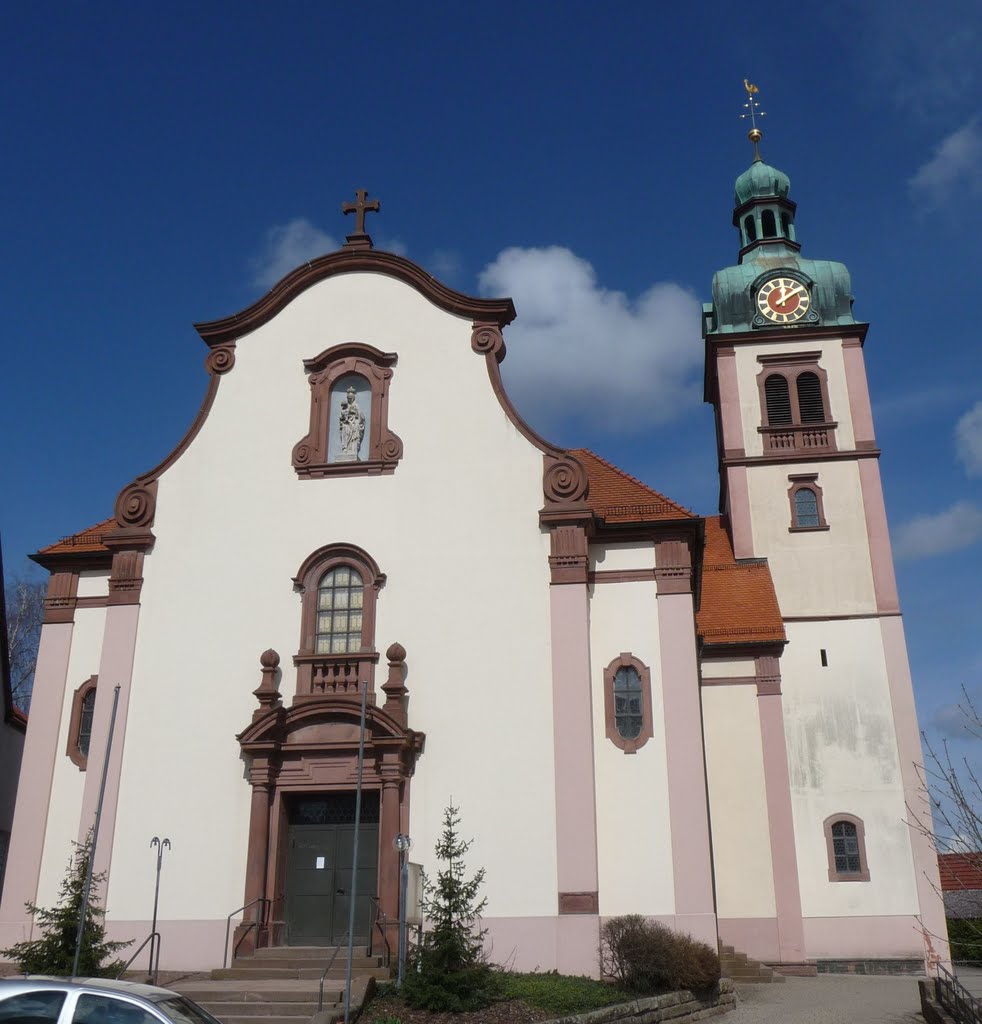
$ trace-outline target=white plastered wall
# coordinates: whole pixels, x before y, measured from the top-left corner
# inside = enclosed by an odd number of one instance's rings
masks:
[[[77,592],[77,597],[81,598],[96,597],[103,597],[108,596],[110,572],[106,570],[86,570],[79,573]]]
[[[637,913],[655,916],[675,913],[675,903],[659,641],[655,582],[600,583],[591,589],[590,632],[599,873],[599,909],[601,916]],[[653,735],[635,754],[627,754],[606,737],[604,693],[604,669],[624,651],[637,658],[650,668]],[[617,568],[649,568],[652,562],[639,560]]]
[[[855,461],[833,461],[750,467],[747,475],[754,551],[767,558],[783,616],[872,613],[877,610],[860,478]],[[817,473],[829,530],[790,532],[791,509],[788,497],[789,474]]]
[[[732,659],[707,659],[701,660],[701,676],[706,679],[733,678],[747,678],[756,676],[756,664],[754,658]]]
[[[590,569],[603,571],[620,570],[653,569],[655,565],[655,546],[653,542],[626,542],[590,546]]]
[[[251,721],[261,651],[272,646],[282,658],[284,703],[293,698],[301,603],[290,582],[305,557],[323,545],[344,541],[365,548],[388,577],[377,604],[376,648],[382,652],[395,640],[407,648],[410,725],[428,735],[410,790],[413,860],[434,868],[433,849],[449,799],[460,806],[463,836],[475,838],[471,863],[487,870],[488,917],[556,914],[556,871],[548,543],[536,520],[542,501],[542,457],[506,417],[491,389],[484,359],[471,351],[471,322],[442,312],[410,287],[379,274],[349,274],[324,280],[302,293],[272,321],[237,342],[235,368],[222,378],[215,404],[197,439],[159,482],[154,549],[146,560],[108,908],[119,920],[147,917],[148,837],[167,834],[172,840],[161,891],[161,916],[170,919],[221,919],[242,902],[250,792],[235,736]],[[364,342],[399,356],[390,387],[388,426],[404,440],[404,457],[392,475],[299,481],[290,462],[292,446],[309,430],[309,389],[301,361],[346,340]],[[376,688],[386,678],[384,656],[376,672]]]
[[[754,684],[703,686],[701,691],[713,844],[717,913],[720,918],[774,918],[776,911],[757,692]]]
[[[838,424],[835,431],[837,448],[841,450],[853,448],[855,443],[840,339],[815,339],[793,342],[782,339],[773,342],[737,346],[735,355],[740,393],[739,398],[746,456],[759,456],[763,454],[763,437],[757,429],[765,422],[757,379],[765,364],[758,362],[758,355],[793,354],[803,352],[822,352],[817,365],[827,373],[829,409],[826,414]]]
[[[50,796],[39,880],[37,903],[42,906],[51,906],[55,903],[72,851],[72,842],[78,839],[80,824],[79,818],[86,776],[66,754],[74,692],[99,670],[106,615],[106,608],[77,608],[75,612],[71,646]],[[101,771],[101,765],[93,762],[90,770]]]
[[[803,917],[865,916],[917,914],[918,905],[908,826],[881,635],[878,620],[860,620],[786,624],[789,641],[781,660],[784,716],[788,750]],[[834,813],[853,814],[864,821],[870,882],[830,882],[823,822]],[[827,650],[828,668],[820,665],[820,649]]]

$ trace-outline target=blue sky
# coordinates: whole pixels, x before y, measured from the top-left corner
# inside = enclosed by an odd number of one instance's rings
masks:
[[[765,158],[790,174],[804,255],[842,260],[852,271],[857,316],[872,322],[865,350],[918,702],[923,725],[952,733],[950,709],[962,685],[975,692],[982,682],[980,576],[982,553],[982,404],[978,282],[982,197],[981,7],[970,0],[924,4],[880,2],[763,6],[652,3],[397,3],[21,4],[6,10],[0,78],[4,100],[3,216],[2,531],[7,574],[27,569],[25,554],[109,515],[118,489],[169,451],[190,423],[205,390],[204,346],[190,325],[242,309],[296,263],[334,247],[349,228],[338,209],[361,186],[382,199],[382,212],[368,223],[378,246],[401,251],[462,292],[512,294],[520,316],[509,332],[505,379],[526,417],[559,444],[589,446],[700,513],[715,512],[717,492],[711,413],[702,403],[698,312],[715,270],[735,261],[738,243],[731,221],[733,180],[752,158],[739,115],[745,75],[762,87]],[[597,353],[611,373],[597,380]]]

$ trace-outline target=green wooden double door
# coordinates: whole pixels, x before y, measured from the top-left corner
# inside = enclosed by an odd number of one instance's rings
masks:
[[[379,801],[377,793],[365,792],[362,796],[357,865],[353,865],[355,826],[355,793],[336,793],[295,798],[290,804],[285,889],[286,938],[289,945],[338,945],[347,941],[353,879],[355,884],[354,942],[364,945],[367,941],[371,924],[372,898],[377,894]]]

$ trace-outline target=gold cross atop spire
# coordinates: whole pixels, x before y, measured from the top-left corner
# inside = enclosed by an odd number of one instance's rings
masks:
[[[759,88],[745,77],[743,82],[747,97],[747,102],[742,105],[746,112],[740,115],[741,119],[750,119],[752,126],[747,138],[754,144],[754,161],[758,162],[762,160],[759,149],[759,143],[762,137],[762,133],[756,123],[757,118],[766,116],[766,111],[760,109],[760,103],[757,97],[759,93]]]

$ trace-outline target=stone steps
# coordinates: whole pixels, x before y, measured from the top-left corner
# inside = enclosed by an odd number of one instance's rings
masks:
[[[195,1001],[224,1024],[307,1024],[318,1011],[320,996],[320,980],[334,953],[333,948],[315,947],[277,947],[258,951],[256,956],[235,958],[232,967],[213,970],[210,979],[185,981],[171,987]],[[382,966],[381,957],[369,957],[363,947],[355,950],[352,959],[352,1011],[358,1011],[377,981],[389,977],[389,970]],[[344,984],[347,967],[347,948],[338,950],[324,983],[323,1012],[329,1015],[343,1015]]]
[[[758,984],[785,983],[785,976],[776,972],[772,968],[750,958],[747,954],[737,951],[734,947],[721,944],[719,950],[721,969],[724,976],[740,984]]]

